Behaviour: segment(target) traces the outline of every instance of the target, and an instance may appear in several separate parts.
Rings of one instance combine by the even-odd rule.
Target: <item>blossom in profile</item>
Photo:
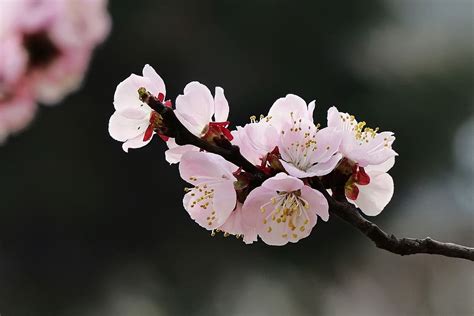
[[[206,138],[211,141],[215,137],[223,136],[232,141],[232,135],[228,129],[229,122],[227,121],[229,113],[229,106],[224,94],[224,90],[220,87],[216,87],[214,97],[206,86],[196,81],[187,84],[184,89],[184,93],[176,98],[174,112],[179,121],[194,135],[201,138]],[[198,150],[197,146],[185,145],[181,146],[176,143],[172,137],[166,142],[169,148],[165,153],[166,160],[170,163],[178,163],[185,152]]]
[[[182,179],[194,186],[188,190],[184,197],[183,202],[184,207],[189,214],[199,225],[208,230],[212,230],[217,229],[225,224],[232,212],[236,207],[237,199],[234,187],[234,182],[236,179],[232,173],[238,168],[219,156],[214,154],[195,151],[188,151],[181,157],[181,161],[179,167],[179,171]]]
[[[375,216],[381,213],[382,211],[390,201],[394,192],[394,183],[392,178],[388,173],[395,163],[395,157],[392,157],[385,162],[379,165],[370,165],[365,168],[365,171],[369,180],[368,182],[361,184],[356,181],[351,184],[346,184],[346,190],[348,198],[348,201],[360,208],[364,214],[371,216]]]
[[[243,215],[247,225],[255,227],[258,234],[263,241],[270,245],[284,245],[290,242],[296,242],[308,236],[313,228],[316,224],[318,216],[325,221],[329,220],[328,203],[324,196],[318,191],[304,184],[302,180],[288,175],[284,173],[280,173],[275,176],[266,180],[263,184],[252,191],[248,196],[243,206]]]
[[[392,145],[395,139],[392,132],[379,132],[378,128],[374,129],[366,127],[365,121],[358,122],[354,116],[347,113],[339,112],[336,107],[331,107],[328,111],[328,115],[327,119],[328,127],[334,128],[342,133],[342,138],[341,145],[339,149],[340,153],[346,158],[356,163],[361,167],[365,167],[369,165],[378,165],[397,155],[397,153],[392,149]]]
[[[0,129],[6,135],[24,128],[34,115],[36,106],[29,106],[31,111],[27,112],[24,104],[29,103],[57,104],[67,95],[79,88],[89,63],[94,48],[105,39],[110,29],[110,18],[106,8],[107,0],[8,0],[2,2],[2,17],[0,24],[0,108],[20,106],[22,110],[0,110],[0,114],[5,113],[23,113],[25,117],[21,119],[17,118],[18,124],[3,124],[11,119],[0,117]],[[29,99],[27,103],[25,95]]]
[[[151,107],[141,100],[139,95],[138,90],[144,88],[161,102],[165,102],[166,88],[163,80],[151,66],[147,64],[143,67],[142,76],[132,74],[117,86],[114,96],[114,103],[115,111],[112,115],[109,121],[109,133],[115,140],[123,142],[122,148],[126,153],[131,148],[139,148],[144,146],[150,142],[155,133],[155,129],[160,120],[159,116]],[[172,105],[168,102],[168,106]]]
[[[293,94],[289,94],[284,97],[278,99],[274,102],[265,118],[266,122],[267,121],[273,126],[280,132],[287,127],[289,123],[296,122],[300,119],[310,121],[308,122],[313,122],[313,114],[315,107],[315,101],[310,102],[307,106],[306,102],[302,98]]]
[[[347,113],[339,112],[336,107],[331,107],[328,111],[328,126],[333,128],[342,133],[342,140],[339,151],[344,158],[338,168],[340,172],[347,174],[349,177],[345,185],[345,194],[348,200],[356,205],[367,215],[378,215],[385,207],[393,196],[394,186],[392,178],[387,173],[393,165],[397,154],[391,147],[395,139],[392,132],[378,132],[378,129],[367,128],[365,122],[358,122],[355,117]]]

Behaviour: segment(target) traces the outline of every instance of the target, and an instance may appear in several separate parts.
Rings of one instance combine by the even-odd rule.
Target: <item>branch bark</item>
[[[451,243],[441,242],[427,237],[422,239],[404,238],[397,238],[394,234],[389,234],[384,231],[375,224],[362,216],[358,208],[347,202],[341,202],[334,199],[324,188],[321,183],[315,183],[315,188],[324,194],[329,204],[330,212],[336,215],[349,224],[357,229],[368,238],[379,248],[403,256],[417,254],[433,254],[456,258],[460,258],[474,261],[474,248]]]
[[[368,238],[374,242],[377,247],[401,256],[416,254],[431,254],[464,259],[474,261],[474,248],[464,246],[452,243],[446,243],[434,240],[428,237],[423,239],[401,238],[386,233],[375,224],[363,217],[358,209],[348,202],[340,202],[333,198],[327,191],[321,182],[318,180],[312,182],[312,186],[323,194],[328,201],[331,213],[336,215],[352,226],[357,229]],[[267,176],[258,168],[241,155],[239,147],[225,142],[218,145],[200,138],[188,131],[185,127],[177,118],[173,110],[162,103],[148,93],[145,94],[140,94],[140,98],[161,115],[163,122],[163,129],[159,131],[167,136],[175,138],[176,143],[180,145],[190,144],[208,152],[220,155],[225,159],[233,163],[237,166],[252,174],[262,182]]]

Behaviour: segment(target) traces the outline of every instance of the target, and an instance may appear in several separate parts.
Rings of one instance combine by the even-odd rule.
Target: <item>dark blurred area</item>
[[[326,111],[332,104],[365,120],[371,126],[395,132],[397,138],[394,147],[400,156],[391,172],[396,184],[394,199],[374,221],[388,231],[404,237],[429,237],[474,246],[474,204],[473,17],[473,1],[418,0],[414,1],[377,0],[336,2],[320,1],[135,1],[115,0],[109,4],[113,21],[112,34],[97,50],[82,89],[57,106],[41,108],[35,121],[26,131],[10,139],[0,150],[0,315],[5,316],[48,315],[87,316],[210,315],[474,315],[474,270],[471,262],[425,255],[403,258],[378,249],[356,231],[334,216],[328,223],[319,223],[309,238],[285,247],[269,247],[261,242],[248,246],[233,237],[212,236],[192,221],[182,206],[184,182],[180,180],[176,165],[171,166],[164,160],[165,143],[155,137],[150,145],[126,154],[107,132],[108,119],[113,112],[112,100],[116,85],[131,73],[140,74],[143,64],[150,63],[165,80],[168,97],[174,99],[189,81],[197,80],[210,87],[223,86],[231,108],[230,119],[233,126],[245,124],[251,115],[265,114],[276,99],[291,92],[309,101],[316,99],[315,121],[326,123]]]

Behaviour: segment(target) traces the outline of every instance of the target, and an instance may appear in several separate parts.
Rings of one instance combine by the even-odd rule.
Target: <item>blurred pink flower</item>
[[[3,0],[2,5],[2,16],[0,24],[0,107],[14,107],[17,100],[21,106],[27,103],[40,102],[46,104],[54,104],[59,102],[68,94],[78,89],[81,83],[89,63],[93,49],[106,37],[110,29],[110,18],[106,10],[107,0]],[[15,130],[6,125],[1,125],[0,129],[6,133],[22,128],[18,125]],[[32,99],[25,103],[25,95]],[[10,112],[0,109],[0,114]],[[14,112],[27,114],[24,110]],[[5,121],[0,118],[0,124]],[[31,112],[27,117],[32,118]],[[29,121],[25,119],[22,123]]]

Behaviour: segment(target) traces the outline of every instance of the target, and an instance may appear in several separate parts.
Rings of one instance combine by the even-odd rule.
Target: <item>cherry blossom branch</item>
[[[456,258],[460,258],[474,261],[474,248],[464,246],[452,243],[446,243],[434,240],[428,237],[422,239],[404,238],[397,238],[394,234],[389,235],[376,225],[362,216],[357,208],[346,202],[339,202],[330,195],[319,181],[313,181],[313,187],[321,191],[328,201],[331,214],[335,214],[349,224],[355,227],[375,243],[377,247],[402,256],[416,254],[433,254]]]
[[[239,147],[232,144],[226,140],[222,139],[221,140],[217,139],[212,143],[196,136],[189,131],[177,118],[172,108],[168,107],[145,91],[138,92],[142,101],[146,103],[161,116],[162,122],[161,126],[165,127],[162,131],[163,135],[174,138],[176,143],[179,145],[193,145],[205,151],[222,156],[223,158],[250,173],[263,181],[265,175],[263,172],[241,155]]]
[[[439,242],[428,237],[423,239],[403,238],[398,238],[385,232],[376,225],[362,216],[357,208],[347,202],[342,202],[335,199],[329,194],[323,184],[317,178],[313,178],[311,182],[312,187],[321,192],[326,198],[329,204],[330,212],[336,215],[349,224],[355,227],[371,240],[372,240],[377,247],[393,253],[401,255],[423,254],[433,254],[456,258],[461,258],[474,261],[474,248],[464,246],[452,243]],[[198,137],[190,132],[178,119],[172,109],[164,104],[144,90],[139,92],[140,99],[147,104],[160,115],[160,122],[158,128],[159,132],[168,137],[173,137],[178,145],[193,145],[205,151],[219,155],[225,159],[255,176],[258,182],[263,182],[267,177],[267,175],[241,155],[239,147],[232,144],[224,138],[220,139],[216,138],[210,141]],[[343,193],[340,200],[345,199]]]

